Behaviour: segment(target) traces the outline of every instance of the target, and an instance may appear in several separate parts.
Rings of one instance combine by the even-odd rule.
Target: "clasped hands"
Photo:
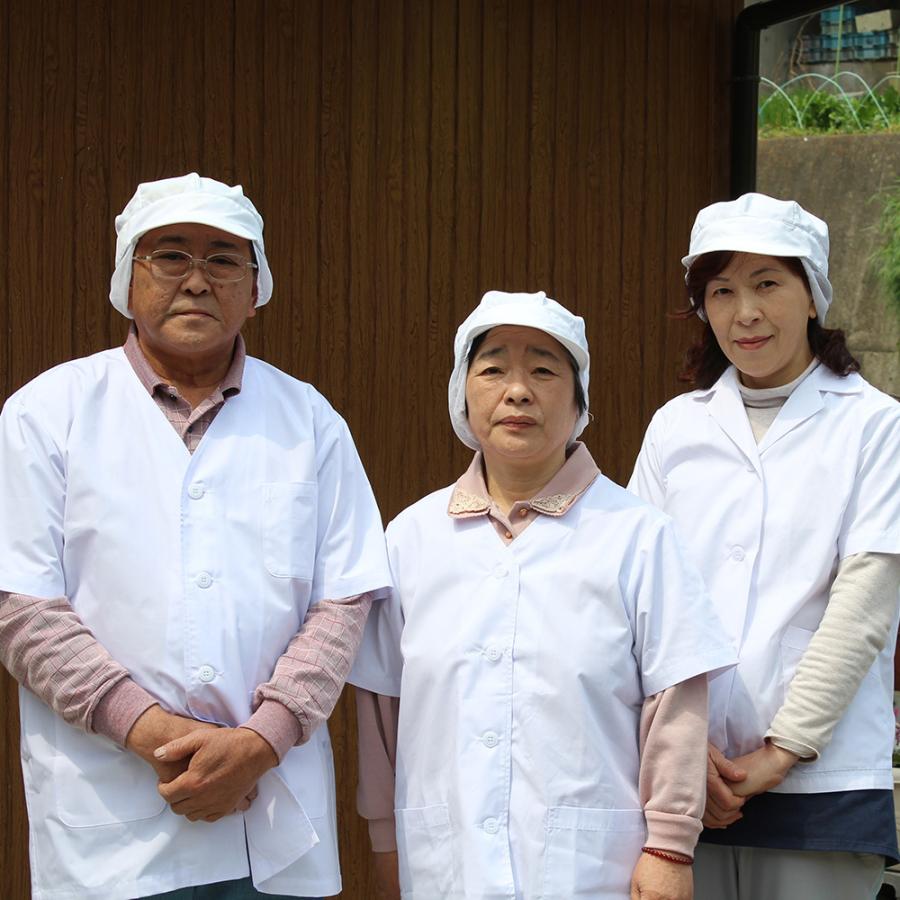
[[[127,736],[126,747],[152,766],[159,779],[158,789],[173,811],[193,821],[213,822],[231,813],[248,809],[256,794],[256,784],[266,771],[278,764],[277,756],[267,741],[250,729],[221,727],[166,712],[156,704],[140,715]]]
[[[766,741],[759,749],[729,761],[713,744],[708,744],[707,795],[706,807],[702,821],[705,828],[720,829],[728,826],[742,818],[741,809],[748,798],[772,789],[782,782],[790,769],[798,760],[799,756]]]

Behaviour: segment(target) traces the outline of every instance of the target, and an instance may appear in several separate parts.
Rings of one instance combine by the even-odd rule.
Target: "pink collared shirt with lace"
[[[707,753],[707,675],[698,675],[646,699],[641,714],[639,791],[648,827],[647,846],[691,856],[700,832],[705,796]],[[512,542],[540,515],[564,517],[600,473],[586,446],[577,442],[562,467],[546,486],[533,497],[515,502],[506,515],[490,496],[484,479],[482,456],[477,452],[468,469],[456,483],[448,505],[448,515],[458,518],[486,517],[506,544]],[[360,778],[357,801],[360,815],[369,820],[370,838],[374,852],[395,851],[394,790],[399,698],[382,696],[356,687]]]
[[[122,747],[136,719],[158,701],[133,680],[127,671],[112,658],[81,621],[65,597],[45,599],[0,592],[0,660],[10,673],[72,725],[107,736]],[[290,640],[269,681],[256,687],[253,714],[243,726],[258,732],[271,746],[280,760],[293,745],[307,741],[316,727],[330,715],[357,652],[373,597],[369,593],[336,600],[323,600],[311,607],[299,632]],[[219,386],[193,410],[176,389],[155,373],[142,351],[133,325],[123,350],[140,381],[192,454],[225,402],[240,391],[246,353],[243,339],[238,335],[230,366]]]

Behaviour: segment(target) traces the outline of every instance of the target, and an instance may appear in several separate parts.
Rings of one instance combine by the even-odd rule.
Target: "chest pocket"
[[[275,577],[312,580],[317,537],[317,485],[311,482],[279,482],[263,484],[262,525],[262,541],[263,559],[266,570]]]

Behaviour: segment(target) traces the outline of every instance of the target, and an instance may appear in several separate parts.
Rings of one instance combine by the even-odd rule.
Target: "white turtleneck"
[[[813,761],[829,743],[834,729],[846,711],[866,673],[889,638],[900,588],[900,556],[893,554],[859,553],[842,559],[833,582],[826,611],[796,670],[783,705],[774,718],[765,736],[773,743],[798,755],[805,761]],[[755,439],[759,443],[793,391],[821,362],[815,358],[802,374],[788,384],[771,389],[755,389],[740,385],[740,391]]]

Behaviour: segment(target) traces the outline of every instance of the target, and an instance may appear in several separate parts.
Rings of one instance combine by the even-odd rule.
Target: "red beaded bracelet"
[[[676,855],[673,853],[646,846],[641,848],[642,852],[681,865],[692,865],[693,859]]]

